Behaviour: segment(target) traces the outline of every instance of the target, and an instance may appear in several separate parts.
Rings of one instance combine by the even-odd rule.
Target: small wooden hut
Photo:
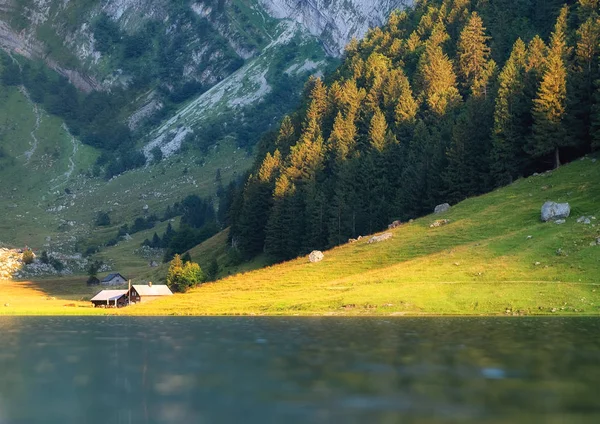
[[[95,307],[122,307],[128,304],[127,296],[128,290],[102,290],[91,299],[91,301]]]
[[[150,282],[146,285],[132,285],[132,286],[128,294],[129,300],[133,303],[138,303],[150,301],[156,299],[160,297],[173,295],[173,294],[167,285],[154,285]]]

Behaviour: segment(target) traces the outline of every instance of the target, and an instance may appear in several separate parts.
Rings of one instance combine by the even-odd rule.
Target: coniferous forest
[[[382,229],[397,218],[403,221],[432,212],[435,205],[443,202],[456,203],[468,197],[481,194],[536,172],[549,170],[600,147],[599,0],[560,1],[546,0],[422,0],[406,11],[394,13],[385,27],[374,29],[360,42],[354,41],[348,45],[342,66],[326,80],[310,79],[305,88],[303,108],[284,118],[278,131],[262,138],[257,164],[231,204],[227,221],[231,226],[231,242],[248,258],[265,251],[276,260],[286,260],[316,249],[324,249]]]

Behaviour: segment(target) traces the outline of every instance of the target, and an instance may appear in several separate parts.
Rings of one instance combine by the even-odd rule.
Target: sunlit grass
[[[340,315],[473,314],[529,315],[536,314],[598,314],[600,310],[600,247],[590,245],[600,234],[600,163],[586,159],[563,167],[558,171],[518,181],[513,185],[480,197],[466,200],[441,216],[428,216],[393,230],[392,240],[376,244],[367,244],[368,238],[327,251],[322,262],[312,265],[305,256],[286,263],[236,275],[196,288],[189,293],[117,310],[94,311],[84,308],[71,308],[82,313],[107,313],[139,315]],[[565,224],[543,223],[539,220],[540,207],[546,200],[567,201],[572,205],[572,214]],[[224,246],[227,237],[224,232],[191,251],[193,259],[205,263],[214,255],[224,261],[226,253]],[[440,228],[429,228],[430,223],[441,217],[450,219],[450,224]],[[592,225],[579,224],[575,221],[580,215],[597,216]],[[52,287],[38,282],[39,291],[50,293]],[[36,303],[43,311],[47,301],[40,296]],[[36,302],[32,300],[28,307],[35,308]]]
[[[451,220],[449,225],[432,230],[428,225],[438,217],[429,216],[395,229],[393,240],[377,244],[368,244],[366,239],[325,252],[325,261],[311,265],[305,257],[279,265],[230,277],[215,283],[206,284],[186,294],[123,310],[124,314],[345,314],[554,314],[558,313],[597,314],[600,310],[600,246],[589,246],[600,234],[600,219],[592,226],[575,223],[580,214],[600,217],[600,188],[591,182],[600,181],[600,166],[588,159],[564,167],[558,171],[519,181],[509,187],[461,203],[442,216]],[[574,211],[565,225],[539,222],[540,207],[546,200],[568,201]]]

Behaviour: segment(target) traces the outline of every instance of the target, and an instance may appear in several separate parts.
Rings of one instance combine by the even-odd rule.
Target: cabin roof
[[[145,285],[133,285],[133,287],[140,296],[160,296],[171,295],[173,294],[167,285],[151,285],[153,286]]]
[[[111,280],[116,277],[120,276],[121,278],[126,279],[119,273],[109,273],[105,278],[100,281],[105,282],[107,282]]]
[[[122,296],[127,294],[128,290],[102,290],[91,299],[91,301],[110,301],[115,300],[121,297]]]

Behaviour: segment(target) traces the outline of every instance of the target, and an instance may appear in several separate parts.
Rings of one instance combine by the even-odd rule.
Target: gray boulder
[[[541,220],[545,222],[552,221],[560,220],[569,217],[570,213],[570,205],[567,203],[559,203],[548,201],[542,206],[541,211]]]
[[[316,251],[312,251],[309,255],[309,261],[312,263],[316,263],[321,261],[324,259],[324,255],[321,251],[315,250]]]
[[[448,203],[444,203],[444,204],[437,205],[434,210],[434,213],[437,214],[443,213],[448,211],[451,207]]]

